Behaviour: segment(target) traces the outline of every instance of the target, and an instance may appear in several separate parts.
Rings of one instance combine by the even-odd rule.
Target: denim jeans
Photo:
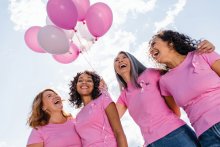
[[[199,140],[202,146],[203,147],[220,147],[220,122],[216,124],[207,130],[202,134],[199,136]]]
[[[188,125],[185,125],[177,129],[160,139],[148,145],[147,147],[200,147],[200,145],[195,133],[194,132]]]

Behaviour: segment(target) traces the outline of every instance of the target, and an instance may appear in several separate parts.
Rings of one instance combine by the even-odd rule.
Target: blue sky
[[[68,83],[77,72],[87,69],[91,70],[95,69],[106,81],[113,99],[116,100],[119,92],[113,70],[113,60],[117,53],[121,50],[129,51],[149,67],[153,66],[149,61],[147,55],[147,43],[152,35],[159,29],[164,28],[174,29],[187,34],[196,39],[204,38],[210,40],[216,47],[216,51],[220,54],[220,40],[219,42],[220,31],[219,27],[220,21],[219,17],[220,11],[220,1],[214,0],[192,0],[168,0],[170,1],[159,0],[90,0],[91,4],[98,2],[103,2],[109,5],[113,12],[113,24],[109,31],[102,37],[89,49],[88,53],[80,54],[78,58],[72,63],[67,65],[61,64],[57,62],[48,54],[41,54],[31,51],[26,45],[24,41],[24,33],[30,27],[35,25],[44,26],[46,18],[46,12],[45,8],[47,0],[0,0],[0,40],[1,43],[0,56],[1,54],[0,63],[1,70],[0,75],[1,103],[0,112],[1,116],[0,135],[0,147],[18,147],[25,146],[30,130],[26,122],[34,96],[41,90],[45,88],[51,87],[56,89],[64,99],[68,99]],[[140,146],[143,142],[140,135],[139,129],[133,123],[128,115],[121,120],[129,142],[129,146],[135,147]],[[77,112],[65,102],[65,109],[75,115]],[[184,113],[182,119],[187,120]]]

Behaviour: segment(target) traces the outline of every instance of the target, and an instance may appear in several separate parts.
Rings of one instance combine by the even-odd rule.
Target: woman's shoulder
[[[32,133],[33,134],[41,134],[45,131],[43,131],[45,127],[46,126],[48,126],[46,125],[44,126],[38,126],[34,128],[33,127],[31,131]]]
[[[102,101],[104,99],[108,99],[112,100],[111,96],[110,96],[109,92],[105,91],[106,92],[102,92],[100,96],[98,97],[99,101]]]
[[[73,114],[68,114],[70,115],[66,117],[67,119],[67,121],[72,121],[76,119],[71,115]]]
[[[159,76],[163,74],[164,70],[156,68],[148,68],[140,75],[143,76],[150,76],[148,75],[153,76],[154,75]]]

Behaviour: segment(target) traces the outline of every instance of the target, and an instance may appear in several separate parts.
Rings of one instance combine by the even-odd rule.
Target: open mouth
[[[61,102],[63,101],[59,98],[56,98],[54,101],[55,106],[57,104],[63,103]]]
[[[82,86],[79,88],[84,89],[88,89],[88,86]]]
[[[121,64],[120,67],[120,69],[127,67],[126,64]]]
[[[159,53],[159,50],[153,50],[152,49],[151,54],[154,59],[158,57]]]
[[[62,102],[60,100],[56,100],[54,103],[54,104],[58,104]]]

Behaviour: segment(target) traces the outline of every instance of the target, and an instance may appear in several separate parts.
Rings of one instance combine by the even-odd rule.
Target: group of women
[[[70,101],[73,106],[81,109],[75,118],[64,112],[61,98],[53,89],[47,89],[39,93],[34,99],[30,116],[27,123],[33,128],[28,140],[27,147],[124,147],[128,146],[127,140],[121,124],[120,119],[127,110],[140,129],[145,143],[144,147],[209,147],[220,146],[220,55],[213,51],[214,47],[209,41],[197,41],[192,39],[188,36],[171,30],[164,30],[153,36],[149,43],[150,49],[150,55],[159,63],[165,65],[163,70],[159,69],[147,68],[130,53],[122,51],[118,53],[114,61],[115,74],[121,91],[120,95],[115,104],[111,98],[101,80],[100,76],[93,72],[89,71],[79,72],[70,83]],[[194,130],[189,127],[184,121],[180,119],[180,110],[179,106],[183,108],[187,114]]]

